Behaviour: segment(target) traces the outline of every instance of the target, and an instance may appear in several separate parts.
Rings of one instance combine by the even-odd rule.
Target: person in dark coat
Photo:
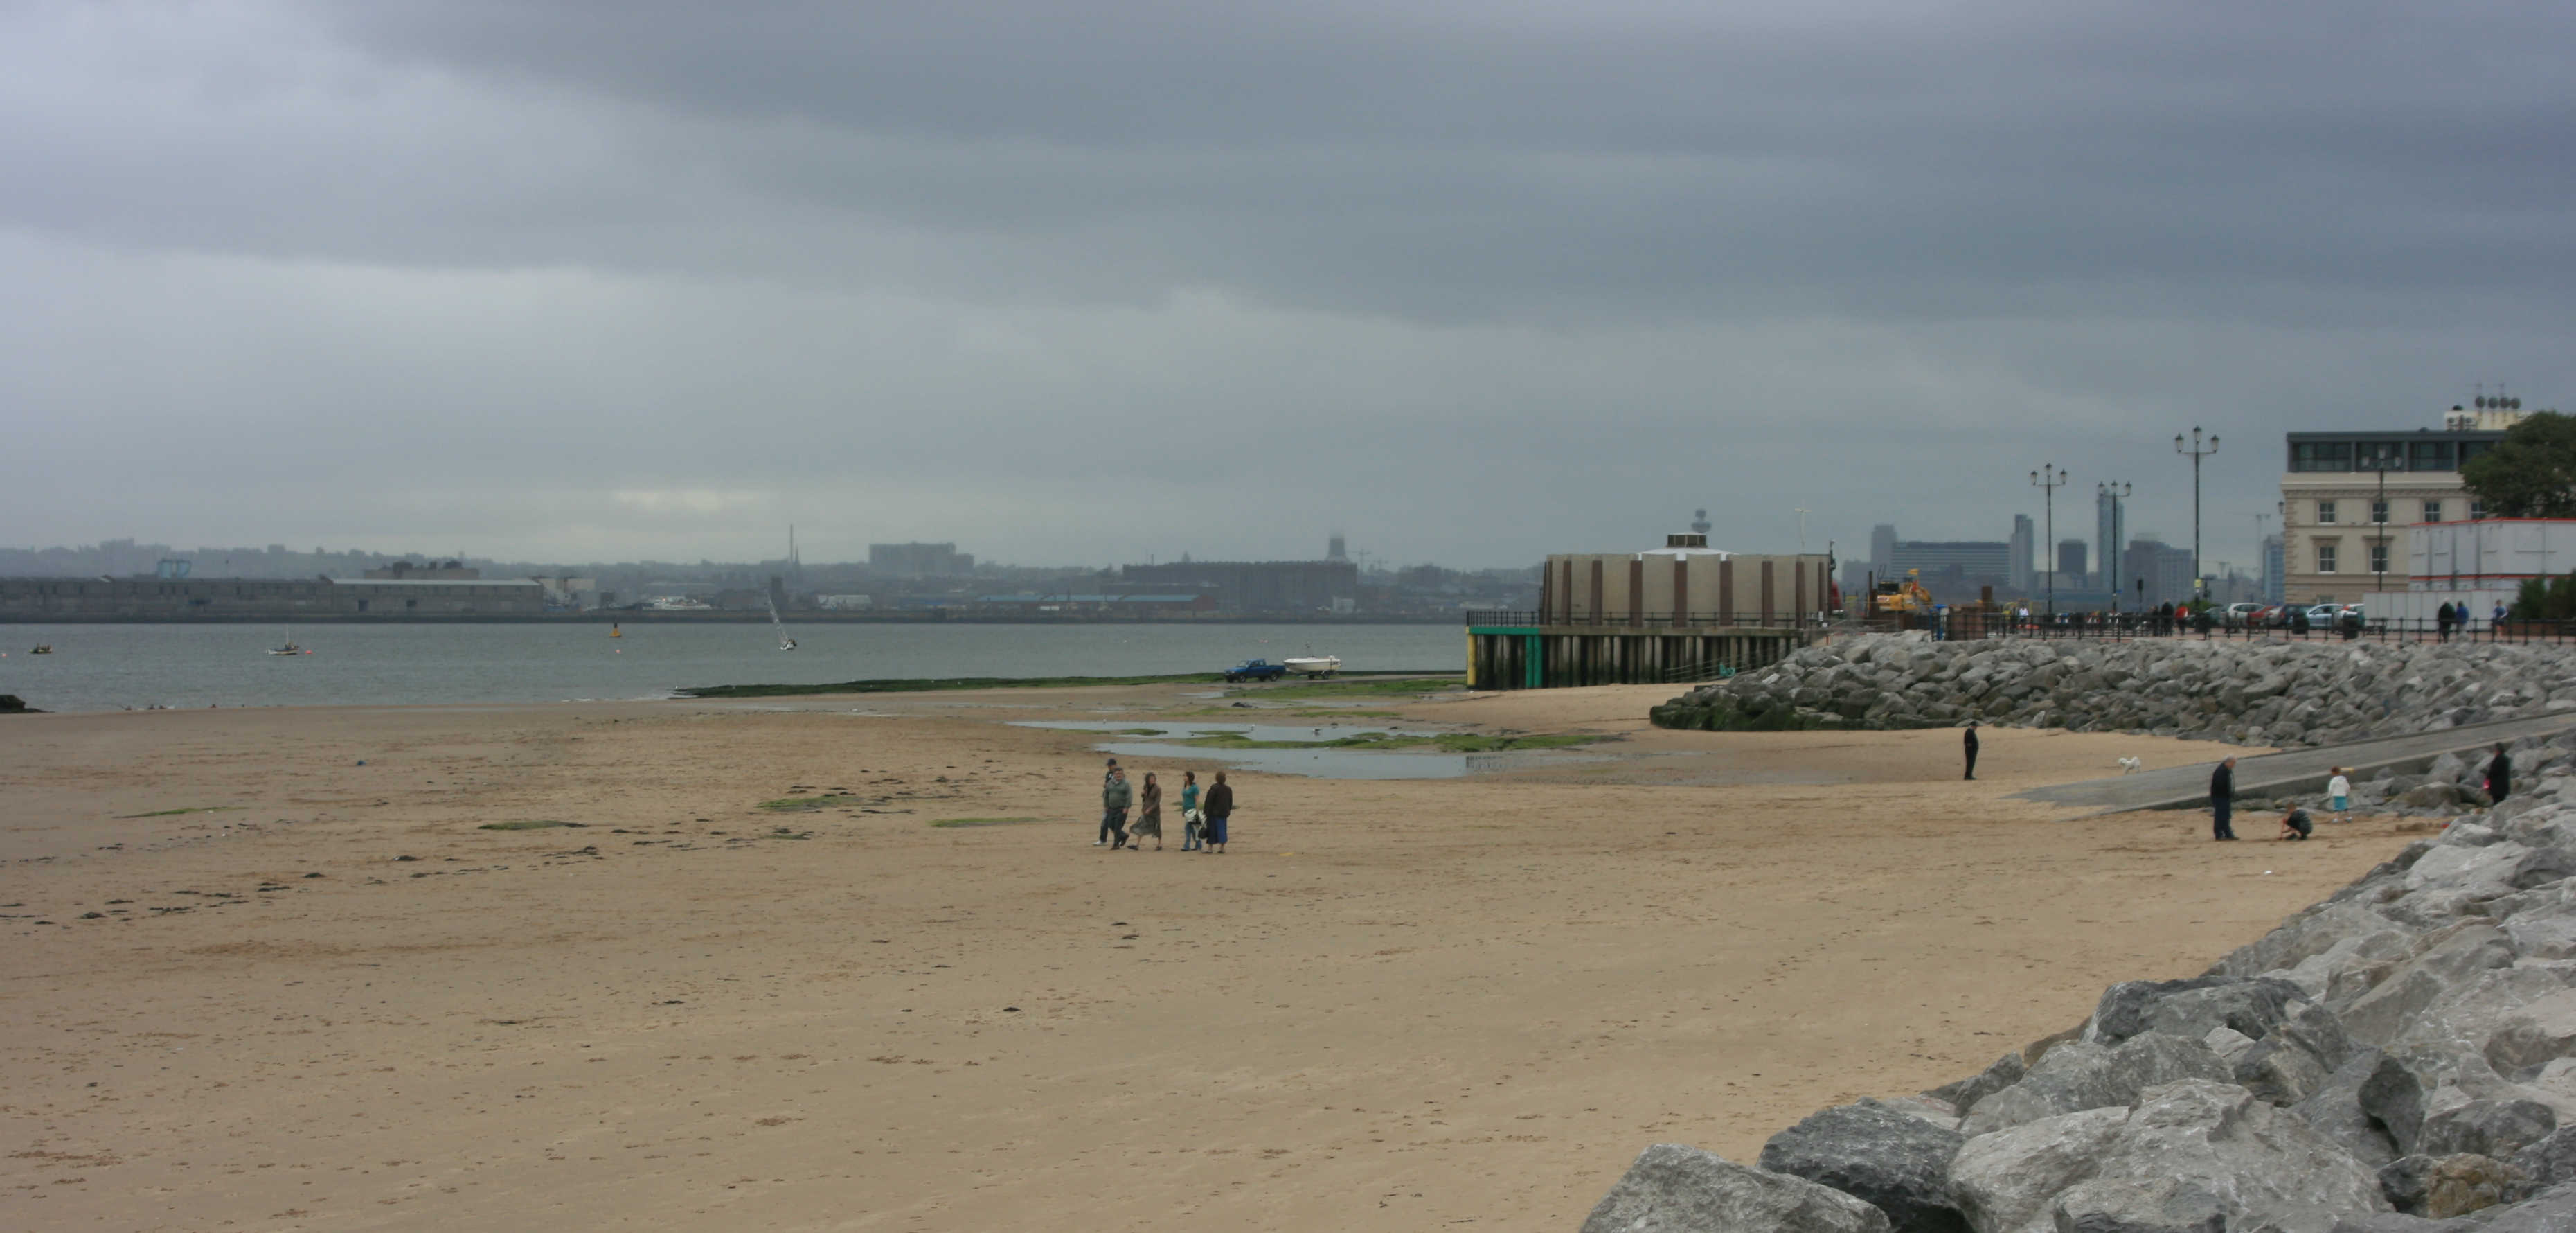
[[[1224,771],[1217,771],[1201,809],[1205,831],[1203,853],[1223,854],[1228,838],[1228,823],[1233,803],[1233,793]]]
[[[1963,741],[1965,764],[1964,780],[1975,780],[1974,772],[1979,750],[1979,740],[1976,729],[1977,725],[1972,721],[1966,725]]]
[[[2231,822],[2233,787],[2233,769],[2238,759],[2230,757],[2222,761],[2214,772],[2210,784],[2210,799],[2213,812],[2213,839],[2220,841],[2236,840],[2237,836],[2233,832]]]
[[[2504,803],[2510,790],[2511,763],[2505,744],[2499,743],[2495,747],[2495,755],[2486,768],[2486,791],[2493,805]]]
[[[2438,641],[2449,642],[2456,618],[2455,611],[2448,602],[2438,605],[2437,616]]]

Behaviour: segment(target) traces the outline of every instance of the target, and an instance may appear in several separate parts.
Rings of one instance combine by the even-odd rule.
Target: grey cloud
[[[34,3],[0,13],[0,274],[29,293],[0,310],[0,413],[45,441],[49,459],[0,461],[13,536],[193,538],[170,520],[227,520],[216,540],[312,539],[314,526],[517,539],[531,556],[689,533],[767,543],[777,521],[847,525],[854,541],[919,534],[1026,561],[1190,550],[1296,552],[1339,523],[1396,556],[1503,565],[1555,548],[1640,543],[1706,504],[1749,546],[1784,544],[1803,505],[1817,541],[1901,517],[1910,535],[2001,537],[2040,458],[2142,483],[2135,524],[2188,534],[2187,476],[2167,440],[2193,421],[2225,430],[2210,518],[2246,555],[2290,426],[2420,422],[2479,377],[2563,387],[2574,109],[2558,61],[2576,17],[2562,6],[1912,5],[766,5],[388,0],[171,9]],[[111,526],[57,459],[123,466]],[[1326,443],[1328,466],[1279,465]]]

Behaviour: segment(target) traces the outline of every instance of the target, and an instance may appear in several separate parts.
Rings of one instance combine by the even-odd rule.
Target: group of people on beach
[[[2223,760],[2213,772],[2210,788],[2214,841],[2230,841],[2239,838],[2232,829],[2233,773],[2238,759],[2232,756]],[[2505,743],[2495,744],[2492,757],[2484,770],[2484,788],[2492,804],[2502,804],[2511,791],[2511,760]],[[2332,766],[2326,792],[2337,822],[2349,821],[2351,792],[2350,767]],[[2304,841],[2312,835],[2315,823],[2306,809],[2293,803],[2282,815],[2277,839],[2288,841]],[[1973,745],[1970,754],[1973,767]]]
[[[1153,837],[1156,851],[1162,850],[1162,789],[1154,772],[1145,773],[1140,792],[1130,784],[1115,757],[1108,760],[1102,792],[1103,813],[1096,845],[1116,850],[1142,851],[1141,840]],[[1183,850],[1223,855],[1228,838],[1228,822],[1233,806],[1233,792],[1224,771],[1216,771],[1203,799],[1194,772],[1185,772],[1178,800],[1184,825]],[[1127,820],[1131,807],[1138,814],[1131,828]]]

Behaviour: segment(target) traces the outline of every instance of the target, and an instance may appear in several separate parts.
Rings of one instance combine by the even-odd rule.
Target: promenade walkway
[[[2480,751],[2527,736],[2548,737],[2576,724],[2576,712],[2500,721],[2344,744],[2240,757],[2235,773],[2236,793],[2241,798],[2316,792],[2323,788],[2335,766],[2347,767],[2356,783],[2387,767],[2401,774],[2422,772],[2443,753]],[[2068,806],[2070,819],[2141,810],[2190,808],[2205,805],[2214,762],[2202,762],[2113,777],[2037,788],[2015,794],[2015,798]]]

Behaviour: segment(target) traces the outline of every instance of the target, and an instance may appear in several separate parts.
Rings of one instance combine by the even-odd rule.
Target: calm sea
[[[801,649],[781,653],[767,624],[630,625],[614,640],[604,625],[311,626],[294,633],[309,655],[269,656],[285,631],[257,625],[0,625],[0,690],[47,711],[93,711],[161,705],[174,707],[513,702],[660,698],[686,686],[960,676],[1144,675],[1212,671],[1242,660],[1316,653],[1338,655],[1347,670],[1458,670],[1465,654],[1461,628],[1441,625],[790,625]],[[54,648],[48,656],[28,654],[39,643]]]

